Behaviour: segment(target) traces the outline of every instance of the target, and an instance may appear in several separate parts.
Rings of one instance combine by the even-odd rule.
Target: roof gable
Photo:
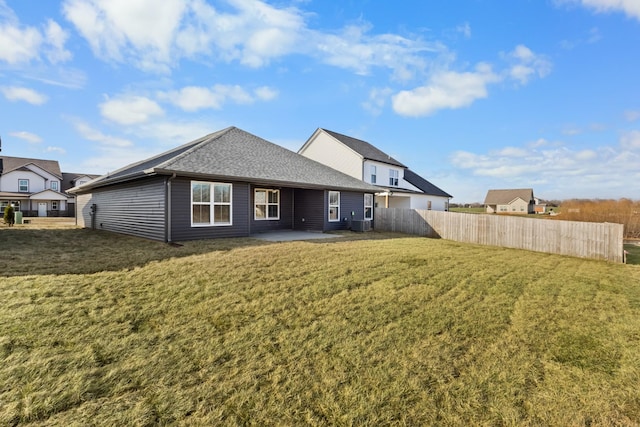
[[[519,198],[528,203],[532,203],[534,198],[533,193],[533,189],[496,189],[488,191],[484,203],[486,205],[506,205],[510,204],[518,198]]]
[[[62,175],[58,161],[15,157],[4,156],[0,156],[0,175],[25,167],[31,170],[27,165],[34,165],[40,169],[50,174],[62,179]]]
[[[80,187],[85,190],[112,182],[133,179],[152,174],[172,174],[195,177],[238,180],[264,183],[291,184],[301,187],[318,188],[347,189],[374,192],[376,188],[368,184],[235,127],[229,127],[149,159],[127,166]]]
[[[377,161],[405,168],[407,167],[400,162],[377,148],[371,144],[367,142],[335,132],[320,128],[320,130],[330,135],[359,154],[365,159]]]

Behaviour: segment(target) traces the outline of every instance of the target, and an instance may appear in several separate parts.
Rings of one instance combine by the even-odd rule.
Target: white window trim
[[[27,179],[18,179],[18,192],[29,192],[29,180]],[[21,181],[25,181],[26,183],[26,190],[24,191],[21,190]]]
[[[396,187],[399,186],[399,171],[394,169],[390,169],[389,172],[389,185],[392,186]],[[396,182],[392,182],[393,179]]]
[[[190,181],[190,207],[191,227],[210,227],[233,226],[233,186],[231,183],[200,181]],[[193,223],[193,208],[194,204],[199,205],[209,205],[210,213],[210,223]],[[210,202],[193,202],[193,184],[206,184],[210,186]],[[229,186],[230,191],[229,194],[229,202],[215,202],[214,199],[216,185],[222,185]],[[215,223],[214,206],[229,206],[229,222]]]
[[[58,201],[51,201],[51,210],[59,210],[59,208]]]
[[[364,205],[363,218],[366,220],[373,220],[374,210],[374,195],[369,193],[365,193],[364,196]],[[372,210],[370,210],[371,214],[369,218],[366,215],[367,209],[368,207]],[[371,205],[367,205],[367,196],[370,196]]]
[[[370,165],[370,181],[372,184],[376,184],[377,178],[377,169],[376,165]]]
[[[275,221],[280,220],[280,190],[276,189],[256,188],[254,190],[254,220],[259,221]],[[256,194],[258,191],[262,191],[266,192],[266,197],[264,205],[265,207],[265,218],[260,218],[256,217],[256,207],[258,204],[256,201]],[[269,206],[273,206],[277,206],[278,210],[277,209],[278,215],[275,217],[269,217]],[[277,203],[269,202],[269,193],[277,193],[278,197],[277,199],[278,201]]]
[[[50,189],[54,191],[59,191],[59,182],[57,181],[51,181],[50,184]],[[54,187],[55,185],[55,189]]]
[[[327,213],[329,222],[340,222],[340,192],[338,191],[329,191],[328,194],[328,209]],[[332,205],[331,202],[331,195],[332,193],[336,193],[338,197],[338,201],[337,205]],[[337,210],[337,218],[335,219],[331,219],[331,208],[336,206]]]

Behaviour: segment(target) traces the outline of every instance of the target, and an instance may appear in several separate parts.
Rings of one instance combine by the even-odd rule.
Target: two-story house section
[[[368,183],[378,186],[380,190],[375,196],[375,207],[403,208],[447,211],[452,196],[412,171],[405,165],[367,142],[319,127],[301,148],[298,153]]]
[[[21,211],[24,216],[63,216],[67,214],[67,197],[62,191],[62,184],[63,176],[57,161],[14,157],[0,156],[0,209],[3,210],[8,204],[12,204],[16,211]]]

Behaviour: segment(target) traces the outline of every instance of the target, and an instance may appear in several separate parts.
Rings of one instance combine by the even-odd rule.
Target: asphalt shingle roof
[[[514,200],[518,197],[527,202],[533,201],[533,189],[493,189],[488,191],[484,203],[486,205],[504,205],[508,204]]]
[[[321,129],[323,130],[353,150],[361,155],[366,159],[377,161],[405,168],[406,166],[369,143],[358,139],[325,129]]]
[[[263,183],[290,185],[302,188],[322,188],[376,192],[375,187],[235,127],[229,127],[149,159],[125,167],[82,186],[82,191],[124,179],[134,179],[151,173],[164,174],[175,173],[182,176],[220,178]]]
[[[33,164],[55,176],[62,178],[62,175],[58,161],[27,158],[3,156],[0,156],[0,174],[5,174],[12,171],[17,170],[29,164]]]
[[[418,188],[426,194],[430,195],[446,197],[452,198],[453,196],[447,193],[427,180],[418,175],[414,172],[409,169],[404,169],[404,179],[411,184]]]

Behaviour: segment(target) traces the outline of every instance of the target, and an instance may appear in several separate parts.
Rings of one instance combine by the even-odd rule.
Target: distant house
[[[488,191],[484,203],[487,213],[520,214],[531,214],[535,212],[535,200],[533,194],[533,189],[495,189]]]
[[[47,160],[4,156],[0,156],[0,209],[2,210],[11,203],[16,211],[21,211],[24,216],[64,216],[73,215],[73,211],[68,210],[68,198],[62,186],[63,176],[58,162],[54,160]]]
[[[372,216],[375,187],[235,127],[229,127],[148,159],[130,165],[69,190],[77,196],[76,216],[77,224],[84,227],[106,230],[169,242],[222,237],[239,237],[267,231],[288,229],[322,231],[350,229],[354,221],[362,221]]]
[[[75,215],[75,195],[68,193],[68,190],[74,187],[79,186],[99,177],[101,175],[62,172],[62,177],[61,188],[67,197],[67,209],[71,215]]]
[[[411,170],[402,163],[367,142],[325,129],[319,128],[311,136],[300,149],[297,153],[324,164],[362,181],[376,186],[375,205],[381,207],[418,209],[448,211],[449,201],[452,196]]]

